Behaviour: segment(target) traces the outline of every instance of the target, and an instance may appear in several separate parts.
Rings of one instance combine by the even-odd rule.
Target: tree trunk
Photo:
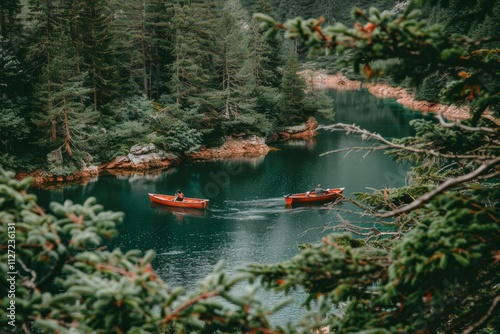
[[[146,31],[145,33],[144,17],[145,3],[141,0],[141,6],[140,11],[141,15],[140,19],[141,25],[141,41],[143,73],[143,82],[144,88],[143,86],[144,95],[148,98],[150,98],[149,93],[148,81],[147,66],[147,53],[145,41],[145,37]]]
[[[57,140],[57,127],[56,116],[52,115],[51,117],[50,115],[50,125],[51,137],[51,141],[54,142]],[[53,103],[51,95],[52,94],[51,89],[51,81],[49,77],[47,84],[48,104],[48,108],[49,114],[53,107]],[[47,55],[48,64],[50,64],[51,59],[50,54],[49,52]]]
[[[69,123],[67,110],[65,107],[63,110],[64,115],[65,135],[65,147],[67,152],[69,156],[73,156],[72,150],[70,145],[70,141],[71,139]]]
[[[73,153],[70,145],[71,137],[69,122],[67,109],[65,106],[63,109],[64,120],[65,136],[65,147],[67,152],[69,156],[73,156]],[[64,107],[67,103],[66,96],[63,96],[63,102],[62,100]],[[64,89],[64,81],[62,85],[63,91]]]
[[[96,75],[97,75],[95,70],[96,66],[95,63],[95,59],[93,62],[93,70],[94,74],[93,83],[93,97],[94,111],[97,112],[97,87],[96,82],[97,78]]]
[[[80,76],[81,73],[80,62],[80,57],[78,45],[75,45],[76,57],[76,68],[77,72]],[[83,95],[80,95],[80,102],[82,106],[83,109],[84,107],[84,99]]]

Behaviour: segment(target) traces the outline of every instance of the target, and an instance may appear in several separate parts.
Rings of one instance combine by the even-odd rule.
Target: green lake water
[[[122,177],[102,175],[86,185],[70,185],[54,190],[34,190],[43,206],[52,201],[63,202],[66,198],[78,203],[93,195],[106,210],[123,211],[126,215],[124,222],[119,228],[120,235],[112,241],[110,247],[119,247],[124,250],[139,249],[143,251],[154,249],[157,255],[153,263],[155,270],[168,284],[192,289],[198,280],[207,275],[220,260],[224,260],[229,272],[248,263],[275,263],[289,259],[297,253],[299,244],[317,242],[326,234],[321,227],[327,225],[332,226],[339,222],[338,213],[354,224],[372,226],[373,222],[343,211],[348,204],[340,204],[337,210],[328,211],[321,207],[301,207],[292,209],[285,207],[284,195],[309,190],[320,182],[324,188],[345,187],[344,195],[349,196],[354,192],[370,191],[369,188],[404,186],[407,167],[398,165],[381,152],[375,152],[364,158],[365,152],[337,153],[321,156],[323,152],[346,147],[372,145],[357,136],[320,129],[313,141],[294,141],[278,145],[265,157],[234,159],[210,162],[187,163],[160,173]],[[378,99],[364,91],[347,91],[343,92],[329,92],[335,102],[336,122],[355,124],[388,137],[399,137],[413,134],[407,122],[422,115],[404,108],[392,100]],[[172,194],[180,188],[187,197],[210,198],[209,209],[205,212],[194,211],[182,212],[150,204],[148,193]],[[283,322],[296,317],[299,311],[294,305],[277,315],[277,321]],[[265,297],[271,304],[281,296]],[[296,292],[298,302],[304,297],[302,293]]]

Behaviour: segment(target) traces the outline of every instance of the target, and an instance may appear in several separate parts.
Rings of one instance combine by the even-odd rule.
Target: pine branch
[[[446,190],[454,186],[480,177],[482,173],[486,171],[500,163],[500,157],[496,157],[496,158],[485,162],[479,167],[473,171],[467,174],[463,175],[459,177],[449,179],[428,193],[420,197],[411,203],[407,205],[378,216],[384,218],[393,217],[416,209],[436,196]],[[494,173],[488,174],[492,177],[500,174],[500,171],[495,171]]]
[[[487,132],[495,134],[500,134],[500,128],[478,127],[473,127],[462,124],[460,120],[455,120],[452,122],[446,122],[442,116],[441,114],[437,114],[436,117],[439,121],[441,126],[448,128],[458,127],[459,128],[467,131],[476,132],[480,131]]]
[[[196,297],[187,301],[176,309],[170,314],[165,317],[163,322],[166,323],[170,322],[172,320],[176,319],[179,313],[180,313],[184,310],[200,301],[218,296],[220,294],[216,291],[211,291],[213,292],[207,292],[203,293]]]
[[[363,140],[373,139],[386,145],[366,147],[355,147],[333,150],[322,153],[320,156],[343,151],[361,150],[363,149],[372,151],[379,150],[394,149],[396,150],[407,151],[423,155],[428,155],[445,158],[454,159],[483,160],[494,158],[494,156],[488,155],[466,154],[455,154],[443,153],[430,149],[425,149],[393,143],[380,135],[361,128],[353,124],[353,125],[338,123],[324,128],[331,131],[344,131],[348,134],[353,133],[360,134]]]
[[[36,284],[39,289],[43,290],[46,284],[52,282],[55,277],[60,275],[62,271],[62,269],[66,263],[67,258],[68,260],[68,255],[65,251],[65,253],[59,255],[59,257],[55,263],[52,267],[47,275],[40,279],[39,283]]]

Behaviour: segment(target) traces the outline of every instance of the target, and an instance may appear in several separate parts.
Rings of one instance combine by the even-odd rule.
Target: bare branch
[[[446,122],[442,116],[441,114],[437,114],[436,117],[439,121],[440,125],[444,127],[449,128],[457,127],[464,130],[474,132],[480,131],[492,133],[496,134],[500,134],[500,128],[477,127],[472,127],[464,125],[458,119],[453,122]]]
[[[362,216],[366,214],[366,213],[367,212],[372,215],[376,215],[377,213],[376,211],[350,198],[344,196],[343,198],[342,196],[342,201],[348,202],[353,204],[364,210],[365,210],[365,213],[359,213],[354,211],[350,211],[350,209],[348,212],[360,214]]]
[[[324,226],[320,226],[309,228],[298,234],[299,237],[303,237],[305,235],[310,231],[317,230],[321,230],[319,229],[323,230],[321,231],[322,233],[332,228],[332,227],[327,224],[331,223],[329,222]]]
[[[496,158],[485,162],[479,167],[475,170],[467,174],[454,178],[449,179],[437,187],[433,190],[420,197],[411,203],[407,205],[381,215],[378,217],[385,218],[392,217],[415,209],[419,207],[433,198],[437,195],[455,185],[463,183],[474,179],[480,177],[481,174],[486,171],[500,163],[500,157],[496,157]],[[492,175],[496,175],[499,173],[497,172],[490,174]]]
[[[396,149],[403,150],[420,154],[453,159],[462,159],[485,160],[493,158],[495,157],[490,155],[466,154],[457,154],[441,153],[431,149],[426,149],[396,144],[386,139],[380,135],[361,128],[355,125],[344,124],[342,123],[338,123],[330,126],[326,126],[325,129],[332,131],[344,131],[348,134],[353,133],[360,134],[364,140],[374,139],[384,144],[383,146],[378,146],[349,148],[329,151],[320,154],[320,156],[347,150],[358,150],[363,149],[368,150],[391,149]]]
[[[367,242],[371,239],[375,238],[376,241],[383,236],[392,236],[399,235],[401,231],[386,231],[382,232],[374,226],[372,227],[363,227],[355,225],[348,221],[338,214],[337,216],[341,222],[337,225],[330,228],[336,230],[341,230],[346,231],[359,236],[365,236],[364,241]]]
[[[477,179],[486,180],[492,178],[498,175],[500,175],[500,170],[496,171],[493,172],[493,173],[477,177],[479,178]]]
[[[484,316],[475,323],[468,328],[463,332],[464,334],[468,334],[474,331],[489,318],[497,307],[500,301],[500,295],[497,295],[493,300],[492,304]]]

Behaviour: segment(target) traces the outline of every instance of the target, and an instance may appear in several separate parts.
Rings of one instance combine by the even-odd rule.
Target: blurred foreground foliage
[[[51,213],[47,213],[36,204],[36,197],[27,193],[31,180],[16,181],[11,173],[0,170],[1,214],[1,276],[7,278],[15,272],[15,298],[10,298],[8,289],[1,289],[1,326],[5,332],[112,333],[306,333],[324,326],[339,332],[352,333],[370,329],[380,332],[429,332],[438,329],[449,331],[466,326],[493,328],[498,326],[498,316],[494,311],[498,299],[500,230],[498,224],[499,208],[485,205],[484,198],[500,198],[500,189],[496,188],[471,190],[467,195],[451,192],[440,195],[409,215],[418,223],[399,240],[388,243],[365,243],[348,235],[328,235],[318,244],[307,245],[291,260],[274,265],[250,265],[229,276],[220,265],[199,283],[196,290],[188,293],[180,287],[169,287],[154,271],[150,263],[154,256],[153,250],[141,255],[139,251],[123,253],[118,249],[109,252],[102,244],[116,233],[116,226],[124,218],[121,213],[106,211],[91,198],[81,205],[70,202],[51,204]],[[272,327],[268,317],[287,304],[287,299],[271,307],[255,296],[258,289],[266,289],[270,293],[288,293],[297,289],[305,289],[309,297],[304,303],[304,316],[280,327]],[[9,305],[15,305],[15,318],[9,319]],[[15,262],[9,255],[14,248],[8,245],[15,245]],[[242,293],[241,282],[247,286]],[[331,313],[335,307],[341,313]]]
[[[409,188],[377,190],[372,194],[359,195],[357,204],[364,209],[363,213],[393,227],[391,233],[371,228],[363,241],[348,235],[328,234],[319,243],[304,246],[296,256],[285,262],[267,265],[247,265],[229,276],[220,265],[191,292],[165,284],[155,273],[150,263],[155,253],[109,251],[102,247],[105,240],[115,235],[115,228],[122,218],[122,214],[105,211],[91,199],[82,204],[52,204],[50,215],[36,204],[36,198],[28,193],[30,180],[14,181],[12,173],[0,170],[1,277],[7,277],[15,270],[15,299],[10,298],[8,289],[0,290],[2,329],[7,332],[110,333],[306,333],[324,328],[336,333],[390,333],[399,332],[422,333],[495,333],[500,326],[500,250],[498,166],[499,129],[495,122],[489,124],[485,117],[497,116],[499,76],[498,49],[483,49],[483,41],[441,34],[439,26],[428,27],[419,20],[412,1],[402,14],[354,9],[355,17],[366,22],[358,23],[351,29],[339,24],[322,29],[321,20],[292,20],[280,25],[266,15],[256,15],[272,32],[285,27],[288,37],[303,37],[312,51],[334,49],[346,61],[370,78],[394,71],[408,71],[423,62],[434,68],[456,69],[456,80],[440,92],[452,102],[469,104],[472,118],[466,122],[450,122],[441,118],[438,123],[416,123],[417,136],[390,141],[355,126],[339,124],[330,127],[377,142],[369,150],[385,150],[399,161],[407,161],[416,164],[409,174]],[[276,305],[268,306],[257,293],[260,288],[272,293],[287,294],[297,289],[304,289],[308,294],[301,317],[280,326],[272,325],[269,317],[286,304],[286,299]],[[16,317],[11,321],[8,308],[14,300]],[[384,64],[372,62],[392,58],[401,60]],[[15,258],[8,253],[15,243]]]

